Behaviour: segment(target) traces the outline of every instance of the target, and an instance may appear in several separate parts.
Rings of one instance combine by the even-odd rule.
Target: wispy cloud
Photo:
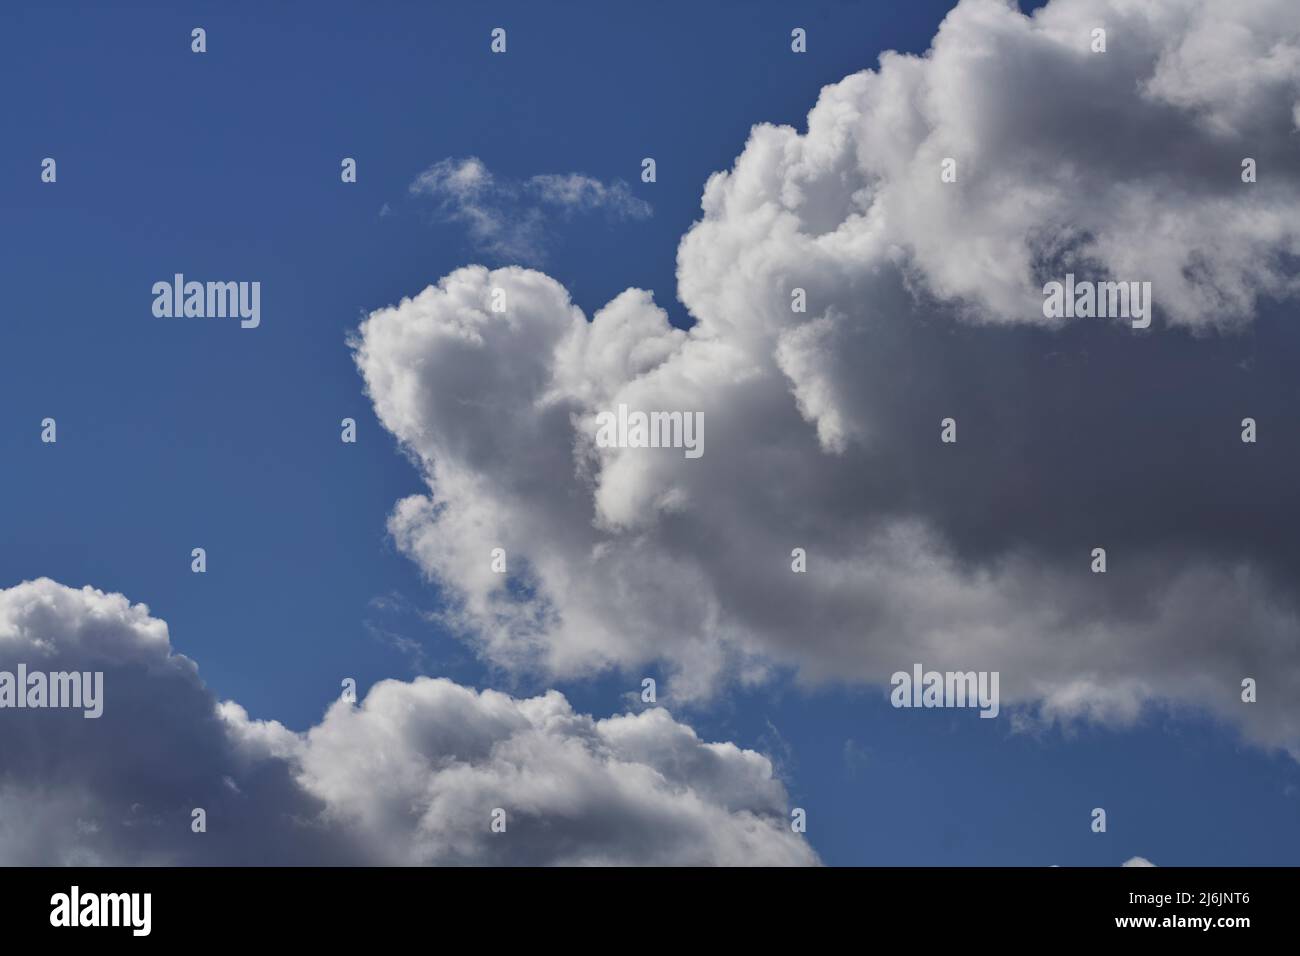
[[[580,173],[544,174],[521,180],[497,178],[480,159],[474,157],[445,159],[429,167],[410,184],[410,194],[434,199],[443,218],[465,225],[471,242],[480,250],[506,260],[535,264],[543,262],[550,237],[548,225],[553,219],[602,212],[611,220],[644,219],[652,215],[652,206],[635,196],[626,182],[617,179],[608,183]]]
[[[850,738],[845,740],[842,754],[845,771],[848,777],[855,777],[869,763],[870,757],[869,749]]]

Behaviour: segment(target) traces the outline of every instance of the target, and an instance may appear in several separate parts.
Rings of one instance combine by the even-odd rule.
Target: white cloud
[[[1152,280],[1161,321],[1198,332],[1248,322],[1263,298],[1294,292],[1300,195],[1286,163],[1300,74],[1289,67],[1300,44],[1300,6],[1268,3],[1268,15],[1210,4],[1057,0],[1030,19],[996,0],[966,0],[947,18],[925,58],[886,54],[879,67],[825,87],[804,132],[758,125],[732,169],[705,186],[702,217],[678,247],[679,294],[698,324],[682,333],[642,290],[628,290],[588,321],[550,277],[520,268],[465,268],[364,322],[354,347],[379,419],[415,454],[431,492],[400,501],[389,520],[395,542],[456,599],[447,616],[494,663],[570,676],[665,661],[678,699],[707,693],[723,678],[760,679],[775,665],[792,665],[804,679],[878,682],[915,661],[941,668],[1000,670],[1004,702],[1033,705],[1035,719],[1133,721],[1152,700],[1201,708],[1240,723],[1258,743],[1300,749],[1300,663],[1294,654],[1297,608],[1272,571],[1222,537],[1220,523],[1172,525],[1189,510],[1170,487],[1214,508],[1215,476],[1178,468],[1186,449],[1141,437],[1124,449],[1135,480],[1116,506],[1129,509],[1112,538],[1136,534],[1109,577],[1086,573],[1094,532],[1069,524],[1074,501],[1097,501],[1096,481],[1075,463],[1082,440],[1119,427],[1041,357],[1052,349],[1041,310],[1041,274],[1056,268]],[[710,434],[704,458],[594,447],[594,415],[623,401],[633,408],[702,411]],[[1130,363],[1098,382],[1150,404],[1150,380]],[[1267,69],[1214,74],[1207,65],[1267,49]],[[938,418],[962,417],[962,449],[940,458]],[[1269,176],[1249,187],[1238,179],[1242,152],[1268,158]],[[1240,679],[1266,673],[1273,693],[1243,706]],[[511,581],[491,572],[488,555],[497,546],[510,554]],[[1089,53],[1090,29],[1104,22],[1110,52]],[[1169,387],[1196,387],[1199,367],[1170,373]],[[489,288],[507,289],[509,314],[488,311]],[[791,548],[809,548],[809,573],[790,573]],[[940,183],[939,160],[958,158],[959,183]],[[791,313],[790,290],[807,289],[808,313]],[[1225,51],[1206,41],[1210,29],[1235,36]],[[1194,87],[1174,83],[1178,70],[1198,73]]]
[[[550,234],[548,224],[555,216],[570,217],[576,214],[602,212],[612,220],[648,218],[653,213],[650,204],[636,197],[625,182],[618,180],[608,183],[580,173],[536,175],[522,181],[497,178],[478,157],[443,159],[422,172],[409,186],[411,194],[436,200],[441,215],[465,226],[472,244],[482,252],[521,262],[540,263],[545,257]]]
[[[358,832],[383,862],[411,864],[431,863],[717,865],[815,863],[811,849],[789,830],[785,794],[765,756],[727,744],[707,744],[661,709],[597,720],[575,713],[559,692],[521,701],[493,691],[476,692],[445,680],[421,678],[409,684],[389,680],[374,686],[360,708],[338,702],[306,737],[300,758],[302,786],[327,803],[329,817]],[[488,827],[492,808],[506,811],[507,832],[495,835]]]
[[[1141,856],[1134,856],[1122,864],[1122,867],[1156,867],[1153,863]]]
[[[0,591],[0,668],[104,670],[104,716],[90,721],[74,711],[0,710],[0,861],[7,865],[240,863],[753,865],[817,863],[810,846],[790,830],[786,793],[767,758],[727,743],[707,743],[661,708],[599,720],[575,712],[558,691],[527,700],[463,687],[445,679],[383,680],[357,705],[335,702],[320,723],[300,735],[273,721],[256,721],[234,702],[218,703],[199,680],[194,663],[171,651],[165,624],[122,596],[40,579]],[[191,811],[206,809],[208,832],[191,832]],[[506,810],[506,833],[491,832],[491,812]]]
[[[607,184],[595,178],[575,173],[563,174],[542,174],[531,177],[525,184],[525,189],[538,197],[541,202],[567,210],[578,211],[605,210],[615,217],[636,219],[651,216],[651,208],[648,203],[634,196],[626,183],[620,180]]]

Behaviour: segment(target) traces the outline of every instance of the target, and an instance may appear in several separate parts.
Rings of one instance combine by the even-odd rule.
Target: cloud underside
[[[1012,721],[1134,721],[1152,701],[1232,720],[1256,743],[1300,750],[1300,659],[1294,584],[1300,561],[1294,536],[1297,407],[1280,358],[1298,337],[1278,316],[1296,286],[1300,7],[1286,1],[1240,5],[1057,0],[1027,19],[1006,2],[969,0],[949,14],[924,58],[885,53],[878,67],[824,88],[804,131],[757,125],[732,169],[706,183],[702,216],[678,247],[678,292],[696,325],[675,330],[647,292],[630,288],[588,319],[555,280],[529,269],[467,267],[364,321],[353,348],[378,418],[420,462],[431,491],[398,502],[389,521],[393,538],[453,600],[446,618],[495,665],[565,677],[662,663],[674,699],[705,697],[732,680],[760,681],[787,667],[804,680],[879,684],[918,661],[937,669],[998,670]],[[1121,321],[1044,319],[1042,284],[1069,271],[1082,278],[1151,281],[1157,321],[1143,334]],[[703,413],[705,454],[690,461],[679,450],[596,448],[596,415],[618,407]],[[1239,441],[1244,416],[1261,421],[1258,444]],[[940,443],[940,420],[957,420],[957,444]],[[807,549],[807,574],[791,573],[792,549]],[[1256,159],[1260,181],[1242,183],[1242,158]],[[1258,703],[1241,702],[1241,681],[1259,681]],[[1090,51],[1095,26],[1107,28],[1107,53]],[[493,573],[490,553],[506,550],[510,574]],[[1090,573],[1096,547],[1107,549],[1107,574]],[[957,182],[941,182],[941,161],[956,159]],[[791,311],[793,289],[806,290],[807,312]],[[492,312],[492,290],[505,291],[506,311]]]

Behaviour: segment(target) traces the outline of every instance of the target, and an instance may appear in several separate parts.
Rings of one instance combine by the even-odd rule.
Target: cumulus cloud
[[[536,175],[524,180],[503,179],[494,175],[478,157],[444,159],[422,172],[408,188],[411,194],[434,200],[441,215],[464,226],[473,245],[479,250],[505,259],[534,264],[544,261],[553,218],[602,212],[611,220],[648,218],[652,213],[651,205],[635,196],[622,179],[608,183],[580,173]]]
[[[306,733],[294,733],[276,722],[252,720],[236,702],[218,702],[199,680],[195,663],[171,651],[166,624],[123,596],[41,579],[0,591],[0,670],[103,670],[105,710],[99,719],[84,719],[80,711],[4,709],[0,715],[0,861],[7,865],[90,864],[554,864],[729,865],[817,863],[813,850],[790,829],[786,793],[765,756],[725,743],[707,743],[661,708],[599,720],[575,712],[557,691],[530,700],[470,689],[442,679],[380,682],[356,706],[340,700]],[[191,832],[194,808],[206,810],[207,833]],[[494,834],[489,825],[495,808],[505,810],[506,831]]]
[[[575,713],[559,692],[521,701],[490,690],[477,693],[446,680],[424,678],[408,684],[388,680],[375,686],[359,708],[336,702],[320,725],[307,732],[299,758],[304,788],[327,802],[329,817],[358,832],[383,862],[420,863],[727,865],[812,863],[816,857],[786,824],[785,792],[766,757],[728,744],[707,744],[661,709],[597,720]],[[505,810],[506,834],[492,834],[487,823],[493,808]]]
[[[1139,856],[1134,856],[1122,864],[1122,867],[1155,867],[1156,865],[1143,857]]]
[[[948,16],[925,57],[884,54],[878,67],[824,88],[804,131],[760,124],[733,166],[705,184],[702,216],[678,247],[678,290],[696,325],[675,330],[649,293],[631,288],[587,320],[557,282],[534,270],[467,267],[365,320],[353,348],[378,416],[423,468],[431,492],[398,502],[388,524],[396,543],[455,598],[446,618],[495,663],[568,676],[662,661],[678,698],[707,694],[725,679],[759,680],[786,666],[806,680],[883,681],[915,662],[942,669],[1000,670],[1003,704],[1021,704],[1018,721],[1134,721],[1152,701],[1206,710],[1241,724],[1255,741],[1300,752],[1300,642],[1294,585],[1300,553],[1285,533],[1300,465],[1282,441],[1244,446],[1237,422],[1254,413],[1279,436],[1300,425],[1275,351],[1295,345],[1295,332],[1273,320],[1276,302],[1295,292],[1299,198],[1293,157],[1300,86],[1300,8],[1284,1],[1228,10],[1211,3],[1056,0],[1029,18],[1004,1],[965,0]],[[1157,323],[1146,333],[1096,319],[1065,326],[1042,317],[1042,281],[1065,273],[1153,281]],[[635,409],[701,411],[707,424],[707,454],[693,461],[674,451],[596,447],[595,415],[622,402]],[[1263,676],[1271,691],[1244,705],[1240,681]],[[1254,185],[1240,182],[1243,155],[1268,172]],[[939,443],[939,420],[957,418],[958,444]],[[1092,548],[1108,548],[1108,574],[1089,573]],[[1092,27],[1108,29],[1108,52],[1090,52]],[[794,547],[808,549],[808,573],[790,572]],[[491,288],[507,290],[506,314],[488,309]],[[509,575],[493,574],[489,553],[507,551]],[[942,158],[957,159],[958,182],[940,181]],[[807,312],[791,311],[793,289],[806,290]]]

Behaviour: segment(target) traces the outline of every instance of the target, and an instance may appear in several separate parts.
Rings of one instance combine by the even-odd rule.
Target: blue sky
[[[319,720],[346,675],[360,685],[423,673],[524,694],[553,685],[541,676],[501,672],[416,612],[438,610],[440,593],[384,534],[393,502],[426,486],[375,416],[345,341],[369,311],[394,303],[470,262],[498,265],[406,191],[420,171],[447,157],[476,156],[503,179],[575,171],[606,181],[624,179],[654,210],[646,221],[579,216],[554,222],[544,266],[588,316],[628,286],[650,289],[678,327],[691,323],[675,292],[676,244],[697,217],[707,176],[732,165],[755,122],[803,124],[821,87],[874,64],[882,50],[925,51],[950,3],[732,3],[635,5],[570,2],[452,5],[415,3],[30,5],[0,38],[8,148],[0,156],[7,238],[2,273],[8,318],[0,372],[0,457],[4,470],[0,585],[41,577],[123,593],[168,623],[173,647],[198,662],[203,680],[219,696],[299,731]],[[796,805],[809,809],[808,839],[826,863],[900,865],[1116,865],[1137,854],[1163,865],[1294,864],[1300,844],[1300,773],[1292,759],[1242,743],[1236,729],[1199,714],[1154,710],[1129,730],[1082,726],[1023,735],[968,712],[896,712],[880,687],[805,687],[783,677],[676,712],[708,740],[730,740],[772,755]],[[150,285],[177,272],[199,279],[259,279],[263,292],[260,329],[152,317]],[[582,713],[618,713],[637,678],[618,673],[556,684]],[[1108,807],[1110,832],[1097,836],[1086,826],[1092,806]],[[509,28],[509,55],[487,54],[491,27]],[[789,29],[808,28],[809,55],[788,55]],[[58,445],[39,445],[39,422],[57,418]],[[38,182],[43,156],[58,159],[57,186]],[[358,159],[358,183],[339,183],[341,157]],[[337,440],[343,416],[359,422],[356,446]],[[206,27],[209,53],[190,53],[189,30]],[[640,183],[640,158],[656,157],[658,182]],[[190,549],[207,550],[207,574],[190,573]],[[380,635],[418,644],[418,658]]]

